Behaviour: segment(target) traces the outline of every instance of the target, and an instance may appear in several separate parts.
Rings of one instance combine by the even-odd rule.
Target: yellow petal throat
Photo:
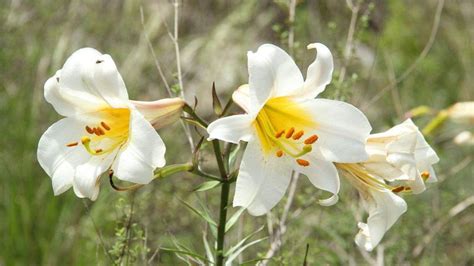
[[[288,155],[294,158],[298,158],[306,154],[312,150],[312,144],[318,139],[318,135],[305,136],[305,131],[317,129],[317,124],[306,109],[298,102],[290,97],[277,97],[269,100],[259,112],[253,124],[259,138],[263,150],[265,154],[273,154],[277,157],[281,157],[284,155]],[[308,162],[302,159],[296,159],[297,163],[302,166],[309,166]]]
[[[110,108],[105,108],[93,113],[89,120],[91,122],[84,127],[84,134],[80,141],[83,147],[92,155],[99,155],[110,152],[127,142],[129,136],[130,116],[130,110],[127,108]],[[79,142],[72,142],[65,145],[68,147],[73,147],[78,146]]]

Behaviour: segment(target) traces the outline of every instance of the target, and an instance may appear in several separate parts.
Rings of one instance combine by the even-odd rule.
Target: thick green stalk
[[[225,227],[227,216],[227,208],[230,189],[230,182],[227,181],[228,177],[226,173],[222,155],[221,153],[219,141],[217,140],[212,140],[214,151],[218,165],[220,174],[223,181],[221,191],[221,197],[219,213],[218,234],[217,239],[217,243],[216,266],[222,266],[224,261],[224,253],[225,231]]]

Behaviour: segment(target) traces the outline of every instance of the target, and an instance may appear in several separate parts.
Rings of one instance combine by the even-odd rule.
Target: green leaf
[[[184,122],[189,123],[195,126],[199,127],[203,129],[206,129],[206,127],[194,119],[189,117],[186,117],[182,116],[181,118]]]
[[[179,198],[180,202],[181,202],[193,212],[205,220],[212,226],[217,227],[217,223],[214,221],[212,219],[208,214],[198,210],[186,202],[180,199]]]
[[[269,237],[264,237],[251,242],[247,244],[239,249],[234,253],[226,260],[226,264],[224,265],[232,265],[232,261],[238,256],[247,248],[260,242],[268,238]]]
[[[206,235],[203,231],[203,241],[206,252],[206,255],[209,261],[213,264],[214,264],[214,256],[212,252],[209,244],[206,237]]]
[[[259,228],[254,232],[250,234],[244,238],[237,244],[229,249],[225,254],[226,258],[228,256],[238,249],[249,239],[259,232],[265,227],[263,226],[262,226]]]
[[[215,114],[219,116],[221,115],[223,110],[222,107],[221,103],[217,95],[217,93],[215,88],[215,84],[213,81],[212,89],[213,107]]]
[[[236,212],[232,215],[232,216],[226,223],[225,228],[225,232],[226,232],[237,222],[239,218],[245,210],[245,208],[241,208]]]
[[[202,260],[208,262],[209,262],[209,260],[203,256],[200,255],[190,251],[181,250],[177,249],[167,248],[160,248],[160,250],[166,251],[168,252],[182,254],[192,257],[196,259]]]
[[[218,181],[212,180],[210,181],[204,182],[200,184],[197,188],[194,189],[194,191],[206,191],[211,189],[217,186],[222,182]]]

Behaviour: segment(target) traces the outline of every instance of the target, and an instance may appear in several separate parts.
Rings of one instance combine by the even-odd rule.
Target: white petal
[[[182,99],[177,97],[175,98],[166,98],[154,101],[130,101],[137,110],[152,124],[155,129],[165,127],[173,123],[179,119],[182,112],[182,108],[186,102]]]
[[[209,134],[209,139],[219,139],[224,141],[238,144],[240,140],[246,141],[250,141],[253,133],[252,128],[252,123],[254,120],[254,116],[243,114],[245,115],[235,115],[221,118],[213,122],[208,126],[207,130]]]
[[[407,180],[410,178],[404,174],[401,170],[388,163],[385,161],[383,162],[371,162],[363,163],[364,167],[370,172],[379,177],[383,178],[383,179],[391,182],[397,180]]]
[[[251,215],[257,216],[265,214],[269,211],[280,201],[288,187],[291,176],[291,168],[285,158],[277,158],[272,156],[267,158],[263,155],[262,150],[258,141],[251,141],[248,144],[244,154],[237,179],[236,188],[233,203],[234,207],[239,206],[246,207]]]
[[[66,102],[70,104],[75,104],[86,111],[96,110],[104,107],[102,105],[106,105],[114,107],[124,107],[128,97],[125,85],[120,74],[117,69],[115,63],[109,55],[105,55],[92,48],[82,48],[73,53],[67,60],[61,71],[61,75],[59,81],[60,92]]]
[[[262,107],[269,97],[275,97],[291,95],[298,89],[303,86],[304,81],[301,73],[293,60],[285,51],[274,45],[268,44],[264,44],[258,48],[256,53],[248,52],[248,59],[250,103],[250,113],[256,113]]]
[[[405,174],[396,179],[399,180],[405,180],[405,182],[412,190],[412,192],[417,194],[423,192],[426,188],[423,180],[421,177],[417,167],[414,154],[394,153],[387,155],[387,161],[392,165]],[[383,177],[385,180],[385,176],[380,176]]]
[[[301,91],[298,94],[306,98],[315,98],[319,94],[324,91],[327,85],[331,82],[333,70],[334,68],[332,55],[329,49],[324,45],[320,43],[313,43],[307,46],[308,49],[317,49],[317,55],[314,62],[308,67],[306,79],[303,86]]]
[[[370,190],[371,197],[369,202],[366,202],[368,208],[369,216],[367,224],[359,223],[360,230],[355,239],[356,244],[364,248],[368,251],[373,250],[383,237],[386,231],[388,231],[403,213],[406,212],[407,208],[406,202],[401,198],[388,190],[382,191],[374,190]]]
[[[87,197],[93,201],[97,199],[99,192],[99,179],[101,175],[109,169],[115,157],[116,152],[111,152],[111,153],[99,156],[92,156],[90,160],[83,164],[77,167],[73,181],[74,191],[78,197],[83,198]]]
[[[80,140],[84,127],[79,121],[72,118],[65,118],[51,125],[41,137],[38,145],[37,156],[38,161],[47,174],[52,178],[52,183],[55,196],[58,195],[69,189],[72,185],[76,167],[81,164],[87,161],[90,157],[83,147],[78,146],[72,147],[66,147],[67,144]]]
[[[310,162],[310,165],[305,167],[295,164],[294,170],[307,176],[312,184],[316,187],[323,190],[327,191],[333,194],[332,201],[324,201],[323,199],[323,204],[327,206],[329,202],[333,204],[337,203],[337,195],[339,191],[340,187],[340,182],[337,170],[333,163],[320,159],[319,159],[314,156],[308,156],[304,158]]]
[[[149,122],[137,111],[132,111],[131,116],[129,142],[120,151],[116,158],[113,166],[114,174],[119,179],[136,183],[145,184],[149,183],[153,178],[155,169],[165,165],[165,154],[166,148],[161,138]]]
[[[249,85],[245,84],[240,86],[237,90],[233,92],[232,97],[233,101],[249,114],[250,106],[250,98]]]
[[[371,130],[371,126],[363,113],[353,106],[344,102],[324,99],[310,99],[302,102],[317,124],[317,129],[308,134],[316,133],[319,137],[318,141],[313,145],[313,149],[319,149],[326,160],[336,162],[346,163],[355,162],[359,162],[367,160],[368,156],[365,150],[365,144]]]

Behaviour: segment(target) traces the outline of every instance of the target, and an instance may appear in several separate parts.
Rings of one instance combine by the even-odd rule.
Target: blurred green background
[[[40,135],[59,117],[43,98],[43,84],[77,48],[89,46],[111,55],[118,66],[133,99],[152,100],[167,96],[145,37],[146,32],[170,85],[177,85],[175,50],[167,31],[173,27],[174,10],[171,2],[166,0],[95,1],[87,0],[5,0],[0,3],[0,156],[0,265],[84,265],[135,264],[186,265],[174,255],[158,248],[173,247],[175,240],[204,255],[202,240],[205,223],[185,208],[177,199],[183,199],[195,206],[206,205],[217,216],[219,189],[193,193],[194,188],[205,180],[189,175],[176,175],[164,180],[158,180],[135,192],[114,192],[104,177],[99,199],[95,202],[76,198],[71,190],[54,198],[50,180],[36,162],[36,148]],[[343,0],[298,1],[294,25],[294,57],[304,74],[315,53],[304,48],[311,42],[323,42],[333,51],[336,67],[333,82],[323,95],[352,102],[367,114],[376,133],[404,120],[405,113],[417,106],[426,105],[436,110],[444,109],[457,102],[474,100],[474,2],[470,0],[425,1],[367,0],[353,3],[360,8],[354,13]],[[308,244],[308,265],[367,265],[474,265],[474,186],[473,145],[455,145],[452,138],[463,130],[473,131],[472,117],[469,124],[448,121],[428,138],[442,160],[436,167],[440,181],[422,194],[405,196],[409,210],[386,235],[378,249],[370,253],[360,251],[353,242],[358,221],[366,218],[355,191],[344,182],[338,205],[329,208],[317,205],[314,198],[320,195],[304,178],[300,178],[282,247],[269,265],[301,265]],[[288,7],[285,1],[185,1],[179,6],[179,39],[185,96],[190,103],[195,96],[199,99],[198,112],[209,120],[213,119],[210,106],[210,87],[214,80],[221,99],[226,102],[234,89],[247,81],[246,52],[268,42],[288,48]],[[191,156],[180,126],[178,122],[173,127],[159,130],[168,147],[167,158],[169,163],[187,162]],[[239,224],[227,237],[228,246],[237,243],[238,239],[268,222],[264,216],[256,218],[245,214]],[[250,260],[264,255],[270,245],[267,239],[247,250],[241,260]],[[414,119],[421,129],[433,118],[433,113]],[[352,17],[355,18],[352,46],[345,52]],[[272,212],[272,217],[279,217],[284,204],[284,199]],[[207,170],[215,171],[210,163]],[[267,235],[265,228],[259,235]]]

